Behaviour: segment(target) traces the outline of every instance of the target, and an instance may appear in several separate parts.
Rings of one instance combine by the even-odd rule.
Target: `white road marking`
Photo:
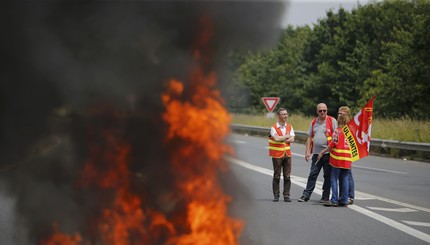
[[[372,210],[383,211],[393,212],[404,213],[413,212],[417,212],[417,210],[408,208],[391,208],[375,207],[368,207],[370,206],[366,207]]]
[[[356,194],[356,195],[354,199],[355,200],[371,200],[376,198],[374,198],[361,196],[357,195],[357,190],[355,194]]]
[[[391,173],[400,174],[409,174],[406,172],[397,171],[391,170],[382,169],[374,168],[361,166],[355,165],[352,167],[356,168],[369,170],[376,171]]]
[[[354,204],[355,205],[352,205],[347,207],[351,209],[361,213],[369,217],[388,225],[400,231],[404,232],[408,234],[424,241],[428,243],[430,243],[430,235],[427,234],[412,228],[401,223],[393,220],[381,215],[371,211],[363,208]]]
[[[408,234],[424,241],[430,243],[430,235],[412,228],[401,223],[366,209],[355,204],[353,205],[349,205],[348,208],[363,214],[378,221],[390,226],[400,231],[404,232]],[[273,175],[273,171],[265,168],[260,167],[232,157],[226,156],[227,160],[233,163],[254,171],[259,172],[271,176]],[[301,177],[291,175],[291,183],[295,184],[304,188],[306,187],[306,179]],[[317,195],[322,195],[321,189],[317,185],[314,191]],[[426,209],[425,207],[421,209]],[[366,193],[362,193],[366,195]]]
[[[422,222],[408,221],[401,221],[409,225],[419,226],[426,227],[430,227],[430,223],[426,222]]]
[[[245,141],[237,140],[229,140],[230,142],[238,144],[242,144],[247,143]]]
[[[370,194],[357,191],[356,192],[356,196],[360,196],[362,198],[367,198],[367,200],[372,199],[374,199],[389,203],[405,207],[413,209],[418,210],[425,212],[430,213],[430,209],[428,208],[423,207],[398,201],[382,197],[377,196]],[[360,198],[355,198],[358,199]]]

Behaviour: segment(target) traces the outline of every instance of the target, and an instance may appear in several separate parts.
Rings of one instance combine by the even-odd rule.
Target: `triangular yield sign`
[[[262,97],[262,99],[268,111],[271,112],[273,111],[280,99],[279,97]]]

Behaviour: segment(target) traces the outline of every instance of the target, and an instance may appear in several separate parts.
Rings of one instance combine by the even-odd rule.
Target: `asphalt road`
[[[430,244],[430,164],[420,162],[370,156],[353,163],[353,174],[355,179],[356,199],[354,204],[347,207],[326,207],[319,203],[321,196],[322,172],[320,173],[319,182],[309,202],[301,203],[297,201],[305,187],[311,164],[304,160],[305,148],[303,144],[292,144],[293,159],[292,174],[291,203],[282,202],[276,203],[272,202],[273,197],[271,188],[272,176],[272,165],[267,148],[267,139],[260,137],[233,134],[228,140],[235,148],[235,155],[227,157],[231,170],[228,179],[229,194],[233,196],[232,213],[246,223],[241,238],[241,244],[265,244],[270,245],[293,244],[385,244]]]
[[[369,156],[355,163],[353,167],[356,189],[356,203],[346,208],[325,207],[318,202],[321,197],[322,172],[316,188],[309,202],[303,203],[296,202],[305,187],[310,165],[304,158],[304,145],[292,143],[293,157],[291,203],[273,203],[271,186],[272,178],[272,163],[268,154],[266,138],[232,134],[228,141],[235,149],[235,155],[226,157],[229,168],[222,177],[222,183],[232,199],[230,204],[232,216],[243,221],[244,225],[240,240],[243,245],[299,245],[316,244],[320,245],[361,244],[383,245],[390,244],[430,244],[430,164],[420,162]],[[17,232],[15,224],[16,218],[13,213],[14,200],[3,195],[0,182],[0,245],[18,245],[25,244],[25,228]]]

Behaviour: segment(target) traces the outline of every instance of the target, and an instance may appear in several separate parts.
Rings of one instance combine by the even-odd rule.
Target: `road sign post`
[[[269,113],[266,114],[267,119],[268,118],[274,118],[275,114],[274,115],[273,111],[278,103],[280,99],[279,97],[262,97],[262,100],[266,107],[269,112]]]

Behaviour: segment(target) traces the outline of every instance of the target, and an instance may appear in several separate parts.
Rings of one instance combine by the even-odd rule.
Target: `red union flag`
[[[372,120],[373,106],[373,102],[376,97],[375,95],[374,97],[367,102],[367,103],[342,129],[345,134],[347,140],[351,150],[352,162],[354,162],[360,159],[365,157],[369,155],[370,140]]]

